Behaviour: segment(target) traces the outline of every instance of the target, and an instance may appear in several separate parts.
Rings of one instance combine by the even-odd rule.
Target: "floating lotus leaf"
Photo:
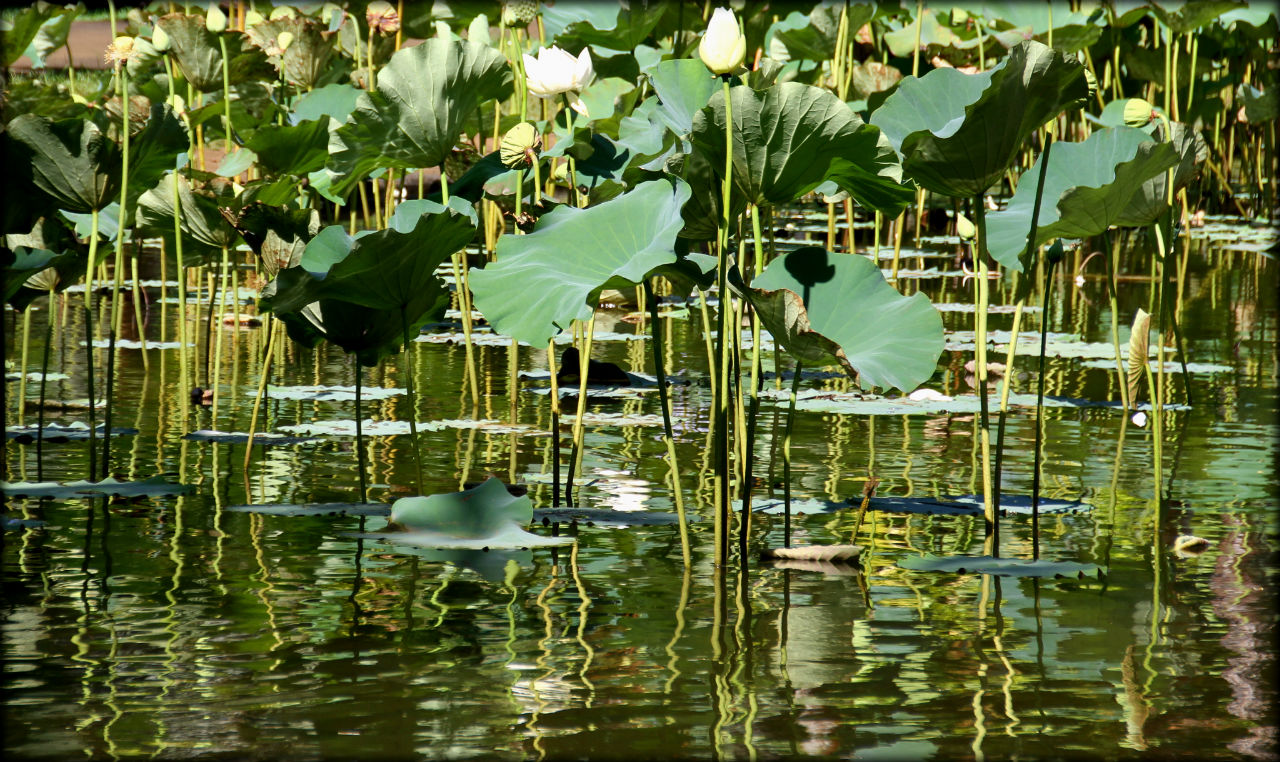
[[[226,432],[214,430],[197,430],[186,434],[181,438],[185,440],[233,444],[244,444],[249,442],[249,434],[245,432]],[[312,437],[296,437],[270,432],[255,432],[252,441],[254,445],[291,445],[314,441]]]
[[[506,59],[494,49],[481,43],[453,42],[432,38],[417,46],[398,51],[378,73],[376,90],[360,94],[354,111],[345,124],[330,133],[328,168],[337,175],[330,191],[343,197],[356,183],[377,168],[417,168],[439,166],[452,151],[467,120],[485,100],[505,98],[511,91],[512,74]]]
[[[809,366],[838,365],[857,377],[862,386],[893,386],[909,392],[933,375],[944,343],[941,316],[921,292],[906,298],[886,282],[879,269],[866,258],[854,255],[834,255],[819,247],[803,247],[775,259],[743,292],[772,336],[798,360]]]
[[[393,503],[390,520],[394,523],[407,529],[407,533],[382,536],[387,539],[423,547],[470,549],[510,549],[573,544],[573,537],[546,537],[530,533],[524,530],[533,520],[532,501],[526,496],[513,496],[499,479],[491,477],[478,486],[465,491],[421,497],[402,498]]]
[[[267,124],[256,130],[246,141],[246,145],[257,154],[257,164],[271,174],[300,176],[323,168],[328,157],[329,125],[327,118],[315,120],[303,120],[291,125],[281,125]]]
[[[1050,150],[1034,246],[1038,247],[1053,238],[1084,238],[1101,234],[1115,224],[1144,183],[1173,166],[1178,160],[1172,145],[1156,142],[1141,130],[1129,127],[1114,127],[1096,131],[1081,143],[1057,142]],[[1020,271],[1031,263],[1023,262],[1041,168],[1046,154],[1041,153],[1019,181],[1017,191],[1004,210],[989,214],[986,219],[988,253],[1003,266]]]
[[[45,498],[62,499],[101,496],[113,496],[126,497],[179,495],[190,491],[190,486],[168,482],[163,477],[158,476],[139,481],[122,481],[109,477],[98,482],[83,480],[65,483],[49,482],[39,482],[35,483],[21,482],[16,483],[0,482],[0,491],[10,498]]]
[[[225,510],[233,512],[253,513],[267,515],[294,517],[304,516],[375,516],[384,517],[390,515],[391,506],[381,503],[307,503],[303,504],[257,504],[228,506]]]
[[[843,545],[823,545],[799,546],[764,549],[761,557],[794,560],[833,563],[856,563],[859,559],[864,547],[859,545],[841,544]]]
[[[287,387],[268,385],[266,389],[266,395],[273,399],[317,401],[354,401],[356,390],[354,386],[326,386],[322,385],[294,386]],[[405,394],[406,389],[375,387],[361,389],[361,400],[377,400]],[[252,391],[245,391],[250,395],[257,395]]]
[[[989,556],[960,556],[944,557],[927,554],[922,556],[908,557],[899,561],[898,566],[908,570],[985,574],[1013,577],[1063,577],[1070,578],[1103,577],[1103,570],[1098,565],[1069,562],[1054,562],[1042,560],[1030,560],[1003,558],[996,558]]]
[[[535,509],[533,513],[534,521],[545,525],[553,522],[566,523],[575,523],[613,527],[646,526],[659,526],[676,524],[678,520],[677,514],[652,511],[624,511],[609,509],[568,508],[554,508],[550,509]]]
[[[541,217],[532,233],[522,236],[505,236],[499,239],[496,260],[483,269],[473,269],[469,278],[476,305],[497,332],[543,347],[552,337],[569,326],[573,319],[587,320],[591,315],[600,291],[605,287],[618,288],[636,285],[662,267],[676,264],[675,238],[682,225],[680,210],[691,191],[682,181],[649,181],[610,201],[583,210],[562,205]]]
[[[878,128],[867,124],[843,102],[825,89],[788,81],[759,92],[743,85],[731,89],[734,146],[732,195],[764,207],[790,203],[830,179],[866,207],[894,216],[915,198],[912,188],[902,184],[902,170],[896,155]],[[696,152],[703,155],[717,177],[725,163],[725,109],[723,92],[713,95],[709,105],[696,114],[691,137]],[[695,193],[720,195],[719,178],[710,188],[697,187]]]
[[[63,443],[73,441],[81,441],[89,439],[91,429],[87,424],[78,421],[65,425],[54,422],[45,424],[43,428],[35,425],[17,426],[10,425],[6,430],[6,438],[14,440],[22,444],[28,444],[40,439],[47,443]],[[111,436],[124,436],[138,434],[138,429],[123,427],[111,428]],[[104,438],[106,431],[105,426],[100,424],[93,429],[95,436]]]
[[[1073,58],[1031,40],[1016,45],[1001,63],[985,72],[969,75],[952,68],[935,69],[922,77],[906,77],[871,117],[871,123],[881,128],[901,157],[904,173],[931,191],[953,197],[975,197],[998,181],[1034,131],[1065,109],[1081,101],[1089,95],[1083,66]]]

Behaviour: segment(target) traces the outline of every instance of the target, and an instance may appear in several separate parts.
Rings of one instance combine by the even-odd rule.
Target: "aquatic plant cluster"
[[[5,425],[4,495],[26,507],[4,530],[32,531],[47,500],[169,498],[194,487],[162,476],[117,479],[122,443],[138,431],[118,425],[133,401],[118,366],[121,351],[178,367],[165,416],[182,440],[242,447],[245,511],[256,515],[359,517],[357,579],[365,540],[471,559],[495,551],[568,548],[582,603],[575,536],[558,525],[623,524],[668,532],[686,577],[704,560],[718,577],[737,568],[744,603],[753,568],[860,574],[867,512],[969,517],[982,522],[981,555],[923,553],[898,560],[905,571],[1104,580],[1106,565],[1041,550],[1040,518],[1084,505],[1041,496],[1042,459],[1053,457],[1045,411],[1064,404],[1114,409],[1151,437],[1150,483],[1158,507],[1169,493],[1171,413],[1195,407],[1190,374],[1204,369],[1182,336],[1192,239],[1227,216],[1262,234],[1258,268],[1273,267],[1279,29],[1273,10],[1244,2],[812,3],[553,2],[155,3],[109,10],[110,42],[89,68],[71,43],[85,7],[41,2],[4,12],[1,47],[8,70],[0,114],[0,160],[12,175],[1,214],[4,289]],[[837,506],[792,495],[796,415],[806,410],[873,416],[930,411],[973,415],[974,496],[878,496],[875,471]],[[596,426],[660,429],[671,512],[595,508],[583,464]],[[1091,260],[1107,301],[1108,342],[1052,350],[1084,357],[1108,374],[1106,393],[1075,401],[1045,394],[1053,291],[1067,270],[1082,284]],[[268,448],[319,452],[328,437],[350,437],[355,489],[333,504],[267,504]],[[511,436],[511,477],[470,483],[470,449],[455,490],[431,495],[426,434],[446,428]],[[953,333],[909,266],[927,240],[953,247],[956,281],[972,291],[972,333]],[[460,344],[464,416],[424,420],[421,352],[428,341]],[[632,371],[599,360],[598,316],[618,305],[641,330]],[[286,365],[327,347],[344,354],[350,386],[310,387],[280,387]],[[354,421],[270,425],[262,409],[277,401],[353,403]],[[793,516],[837,510],[854,517],[825,544],[792,543]],[[696,334],[703,374],[673,374],[671,330],[676,320]],[[517,440],[547,438],[541,484],[517,484]],[[1152,549],[1191,558],[1210,544],[1192,533],[1163,531],[1157,506]],[[946,395],[944,352],[970,352],[971,396]],[[84,454],[78,480],[45,481],[49,446]],[[1014,448],[1032,452],[1030,494],[1002,488]],[[402,480],[376,479],[369,437],[385,438]],[[505,349],[509,416],[492,412],[495,352]],[[657,415],[600,413],[600,399],[656,399]],[[1117,285],[1127,278],[1151,284],[1145,309],[1122,311]],[[50,347],[83,344],[75,377],[51,371]],[[818,240],[793,241],[791,212],[815,210]],[[1032,394],[1013,392],[1018,353],[1035,353]],[[1010,520],[1028,525],[1029,558],[1009,558]],[[677,455],[692,431],[705,434],[700,473]],[[535,392],[549,423],[522,421],[515,399]],[[85,400],[50,399],[48,385],[73,380]],[[835,378],[840,392],[804,388],[805,380]],[[1011,331],[989,330],[991,316],[1012,314]],[[51,410],[74,415],[70,424],[46,420]]]

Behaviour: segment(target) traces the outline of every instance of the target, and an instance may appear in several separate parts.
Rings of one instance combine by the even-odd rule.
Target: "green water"
[[[1047,409],[1043,490],[1048,497],[1085,500],[1087,511],[1041,517],[1041,557],[1103,565],[1105,579],[1031,579],[906,571],[896,562],[925,552],[982,554],[982,519],[870,512],[859,541],[867,547],[860,575],[784,570],[756,561],[756,550],[782,544],[781,516],[756,515],[749,570],[713,568],[706,367],[699,315],[669,320],[669,371],[691,383],[673,391],[681,477],[694,521],[694,568],[684,571],[675,526],[578,527],[576,549],[448,555],[358,538],[360,518],[265,516],[228,510],[239,503],[356,501],[355,454],[350,436],[255,450],[246,475],[243,446],[184,440],[176,350],[119,351],[113,424],[140,430],[113,440],[112,473],[137,479],[158,474],[193,487],[186,497],[9,502],[7,516],[48,522],[4,532],[3,717],[6,753],[23,758],[439,758],[888,757],[1264,757],[1276,754],[1275,610],[1277,530],[1277,272],[1273,259],[1197,244],[1191,250],[1180,312],[1190,359],[1230,369],[1192,375],[1193,409],[1169,414],[1164,502],[1154,500],[1151,428],[1136,428],[1112,408]],[[859,495],[869,472],[881,481],[877,495],[920,497],[978,492],[973,414],[866,416],[801,412],[796,422],[792,487],[798,497],[841,500]],[[449,429],[421,433],[425,493],[452,491],[489,474],[530,484],[536,508],[550,505],[547,397],[521,390],[514,400],[516,420],[534,433]],[[588,426],[583,501],[596,509],[673,511],[660,426]],[[418,421],[477,418],[512,421],[506,347],[478,348],[481,409],[471,410],[462,346],[417,343]],[[197,408],[184,429],[247,430],[265,330],[217,328],[227,349],[218,422]],[[1047,326],[1097,343],[1110,341],[1110,311],[1097,260],[1077,287],[1070,259],[1053,292]],[[370,498],[382,502],[413,493],[414,466],[407,436],[369,437]],[[352,365],[340,350],[282,349],[272,384],[352,384]],[[1113,374],[1072,359],[1049,359],[1048,393],[1097,400],[1119,398]],[[81,323],[74,308],[51,349],[51,368],[72,378],[48,384],[51,399],[85,398]],[[1030,493],[1032,409],[1015,407],[1009,416],[1002,481],[1007,494]],[[354,416],[352,402],[267,400],[264,429]],[[850,510],[796,518],[797,543],[849,542],[856,516]],[[44,480],[85,478],[84,443],[46,444]],[[652,373],[648,341],[602,341],[595,357]],[[938,302],[971,302],[971,285],[951,276],[906,281]],[[944,352],[931,388],[964,394],[967,352]],[[10,481],[36,479],[36,447],[9,441],[4,455]],[[1016,516],[1004,522],[1003,553],[1030,558],[1030,520]],[[1148,280],[1120,282],[1121,324],[1151,302]],[[592,405],[597,413],[658,414],[656,395]],[[175,309],[152,302],[147,335],[175,339]],[[404,387],[404,362],[395,358],[365,377],[366,386]],[[407,398],[365,401],[367,418],[407,420]],[[762,404],[757,473],[767,470],[776,407]],[[41,299],[33,316],[28,368],[38,371],[47,312]],[[601,313],[599,331],[649,333],[612,309]],[[1013,391],[1034,393],[1034,357],[1018,357]],[[1209,540],[1206,553],[1182,558],[1170,546],[1184,532]],[[7,313],[7,359],[18,363],[22,321]],[[545,370],[544,350],[521,348],[520,369]],[[946,311],[947,329],[972,330],[972,312]],[[18,382],[9,382],[8,422],[16,423]],[[814,378],[805,387],[848,388],[845,379]],[[1173,402],[1183,401],[1180,374],[1169,375]],[[86,420],[83,412],[55,412],[50,421]],[[992,315],[992,329],[1008,329],[1011,314]],[[203,322],[193,363],[203,362]],[[1010,302],[1004,283],[992,303]]]

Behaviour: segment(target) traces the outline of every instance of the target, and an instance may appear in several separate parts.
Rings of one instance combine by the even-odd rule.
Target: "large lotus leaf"
[[[439,288],[425,288],[411,296],[402,313],[400,309],[376,309],[332,298],[324,298],[291,312],[276,312],[291,338],[310,348],[325,340],[356,356],[358,362],[367,367],[376,366],[383,358],[400,352],[406,331],[411,336],[416,336],[425,324],[441,319],[448,304],[447,292]]]
[[[1168,172],[1161,172],[1148,179],[1137,192],[1131,196],[1128,204],[1115,220],[1114,225],[1138,227],[1153,224],[1168,207]],[[1171,123],[1171,138],[1168,144],[1172,146],[1177,156],[1177,164],[1173,172],[1173,188],[1175,193],[1193,180],[1198,174],[1203,163],[1208,155],[1208,147],[1199,132],[1180,123]],[[1163,140],[1164,129],[1159,129],[1154,136],[1156,140]]]
[[[830,178],[865,206],[894,216],[915,197],[911,188],[901,183],[901,168],[894,153],[877,128],[867,124],[843,102],[825,89],[788,81],[761,91],[744,86],[732,88],[734,194],[763,207],[790,203]],[[725,106],[723,92],[712,96],[710,104],[696,115],[691,136],[696,151],[703,154],[714,170],[725,165]],[[718,181],[712,192],[719,193]]]
[[[632,51],[647,39],[671,3],[663,2],[637,2],[624,5],[587,1],[561,0],[551,5],[543,5],[540,10],[547,40],[576,53],[585,45],[594,45],[611,50]]]
[[[807,16],[795,10],[785,18],[772,24],[766,33],[766,38],[775,43],[768,48],[771,52],[775,45],[781,45],[786,51],[788,60],[805,60],[821,62],[831,59],[834,55],[837,41],[840,10],[834,6],[819,4]],[[852,28],[856,29],[871,16],[868,10],[865,18]],[[860,12],[866,6],[854,6]]]
[[[70,119],[55,122],[43,116],[25,114],[17,117],[8,124],[7,133],[13,141],[11,147],[17,161],[27,163],[35,186],[53,198],[60,208],[73,212],[85,213],[101,209],[118,198],[121,161],[120,148],[91,120]]]
[[[497,331],[537,346],[545,346],[550,338],[568,327],[573,319],[586,320],[593,314],[594,298],[605,285],[639,284],[656,268],[676,262],[675,239],[682,226],[681,210],[691,191],[683,181],[657,180],[638,184],[634,189],[603,204],[585,209],[561,206],[542,216],[530,235],[506,236],[499,239],[496,261],[481,269],[473,269],[469,278],[477,307]]]
[[[51,267],[58,272],[57,283],[64,288],[75,280],[74,274],[83,273],[86,259],[75,252],[57,252],[46,249],[34,249],[18,245],[12,251],[14,259],[3,268],[3,300],[21,311],[37,297],[48,293],[48,289],[38,288],[28,282],[31,277]]]
[[[494,476],[479,485],[465,491],[421,497],[400,498],[391,505],[391,521],[409,531],[379,537],[421,547],[456,549],[482,549],[497,550],[573,544],[573,537],[550,537],[533,534],[524,530],[533,520],[532,503],[528,496],[512,496],[503,483]]]
[[[259,128],[246,141],[246,146],[256,153],[258,165],[273,175],[286,175],[301,176],[323,168],[328,157],[329,124],[327,119],[317,120],[306,120],[290,125],[267,124]]]
[[[686,141],[692,129],[695,114],[706,106],[714,93],[721,89],[719,82],[699,59],[673,59],[657,63],[649,74],[649,79],[660,104],[654,112],[677,136]]]
[[[449,208],[425,199],[405,202],[397,208],[387,229],[350,237],[340,225],[328,226],[307,244],[298,266],[281,270],[270,295],[264,292],[263,308],[282,313],[295,311],[322,298],[337,299],[381,310],[406,310],[407,319],[417,320],[418,314],[408,314],[409,305],[420,303],[425,295],[432,304],[445,294],[444,286],[434,274],[436,268],[473,238],[476,228],[473,209],[465,202],[452,200]]]
[[[306,120],[323,120],[323,117],[330,117],[341,123],[345,122],[353,111],[360,96],[363,91],[348,84],[330,84],[301,95],[293,103],[290,119],[294,124]]]
[[[919,31],[915,21],[905,24],[902,28],[884,33],[883,39],[892,54],[898,58],[910,57],[915,46],[918,33],[921,48],[965,47],[965,41],[951,28],[939,22],[937,16],[937,11],[926,9],[920,17]],[[976,35],[973,42],[976,44]]]
[[[1185,34],[1213,22],[1226,12],[1234,9],[1246,7],[1248,3],[1238,0],[1191,0],[1187,2],[1179,4],[1176,10],[1163,8],[1156,2],[1151,3],[1152,9],[1159,20],[1177,34]]]
[[[299,265],[307,243],[316,236],[320,228],[320,217],[315,209],[290,209],[286,207],[269,205],[261,202],[250,202],[236,212],[224,211],[224,216],[257,255],[268,278],[274,278],[280,269]]]
[[[43,68],[47,57],[53,52],[66,45],[72,22],[86,10],[82,2],[73,6],[55,7],[57,14],[42,24],[26,51],[32,62],[33,68]]]
[[[1239,99],[1243,104],[1246,118],[1250,123],[1257,124],[1276,119],[1280,104],[1275,85],[1264,91],[1254,87],[1247,83],[1242,83],[1238,90]]]
[[[1031,560],[985,556],[954,556],[948,557],[926,554],[922,556],[909,556],[899,561],[899,567],[909,570],[988,574],[1013,577],[1059,577],[1070,578],[1103,577],[1103,570],[1097,565],[1063,561]]]
[[[512,74],[505,58],[492,48],[480,43],[449,41],[433,38],[417,46],[398,51],[378,74],[378,90],[360,95],[354,112],[345,124],[331,132],[329,167],[336,175],[331,192],[344,196],[355,183],[377,168],[420,168],[440,165],[453,149],[469,116],[486,100],[503,98],[511,92]]]
[[[174,184],[176,183],[181,216],[180,222],[184,250],[182,266],[187,267],[202,264],[224,247],[235,247],[238,234],[225,219],[219,209],[218,199],[211,192],[194,190],[188,180],[177,172],[172,172],[163,177],[156,186],[139,196],[135,222],[140,229],[158,234],[166,240],[166,251],[177,253],[174,244]]]
[[[219,35],[208,31],[204,15],[174,13],[159,17],[156,23],[170,38],[170,52],[182,73],[195,89],[204,93],[219,92],[223,89],[221,45]],[[265,71],[272,72],[262,51],[251,45],[242,33],[227,30],[220,34],[227,47],[229,79],[232,85],[258,78]]]
[[[11,15],[7,14],[0,22],[0,57],[4,66],[8,67],[21,57],[37,35],[43,24],[63,12],[62,7],[39,0],[34,5]]]
[[[896,387],[908,392],[932,377],[945,342],[941,316],[922,292],[905,297],[887,283],[877,266],[863,256],[832,254],[819,247],[803,247],[775,259],[744,291],[775,340],[806,365],[839,365],[851,374],[856,374],[862,386]]]
[[[969,75],[952,68],[935,69],[922,77],[906,77],[871,117],[872,124],[878,125],[901,156],[905,173],[930,191],[953,197],[972,197],[982,193],[999,180],[1035,130],[1065,109],[1087,97],[1088,91],[1083,65],[1070,57],[1031,40],[1015,46],[1003,62],[985,72]]]
[[[313,88],[328,70],[336,45],[336,36],[315,19],[297,15],[271,19],[247,28],[246,33],[251,43],[263,51],[269,61],[278,71],[282,71],[290,84],[309,89]],[[279,37],[286,33],[292,36],[288,46],[281,51]]]
[[[902,79],[903,75],[899,69],[873,60],[869,60],[865,62],[853,64],[850,68],[850,81],[855,93],[865,98],[874,93],[887,91],[894,87]]]
[[[1131,199],[1149,179],[1173,166],[1178,159],[1172,145],[1155,142],[1143,131],[1128,126],[1098,130],[1082,143],[1058,142],[1050,150],[1034,246],[1038,247],[1052,238],[1084,238],[1101,234],[1115,224]],[[1045,154],[1041,153],[1023,176],[1015,193],[1005,210],[986,215],[987,251],[1003,266],[1019,271],[1030,263],[1020,260],[1026,251],[1038,180]]]

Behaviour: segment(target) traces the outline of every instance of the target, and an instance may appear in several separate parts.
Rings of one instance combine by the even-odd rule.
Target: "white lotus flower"
[[[729,8],[717,8],[714,12],[699,46],[699,54],[701,59],[713,73],[720,75],[734,72],[744,63],[746,48],[746,39],[741,31],[734,13]]]
[[[568,52],[556,46],[540,48],[537,59],[527,54],[523,55],[527,87],[530,94],[540,98],[551,98],[564,93],[573,109],[584,116],[589,116],[585,107],[576,94],[589,83],[594,75],[594,68],[588,48],[584,48],[576,58]]]

